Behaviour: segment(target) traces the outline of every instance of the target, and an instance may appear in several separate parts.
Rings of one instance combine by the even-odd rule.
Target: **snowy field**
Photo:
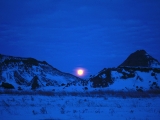
[[[114,95],[100,95],[102,96],[94,95],[76,95],[72,94],[66,95],[68,94],[44,95],[30,95],[14,94],[16,95],[8,94],[1,94],[0,97],[0,119],[3,120],[29,120],[27,119],[34,120],[42,119],[63,120],[154,120],[159,120],[160,118],[160,96],[148,97],[131,97],[125,96],[121,97],[121,96],[118,97]]]

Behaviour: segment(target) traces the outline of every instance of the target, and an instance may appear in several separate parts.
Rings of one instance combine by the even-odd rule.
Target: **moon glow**
[[[77,72],[78,75],[81,76],[84,74],[84,70],[80,69],[78,69]]]

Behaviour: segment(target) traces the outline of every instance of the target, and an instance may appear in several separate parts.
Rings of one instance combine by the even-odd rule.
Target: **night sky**
[[[129,54],[141,49],[145,49],[152,56],[160,61],[160,0],[0,0],[0,54],[24,57],[31,57],[42,61],[45,60],[54,67],[64,72],[74,74],[74,70],[78,67],[86,68],[86,78],[92,74],[96,74],[105,67],[116,67],[122,63],[127,58]]]

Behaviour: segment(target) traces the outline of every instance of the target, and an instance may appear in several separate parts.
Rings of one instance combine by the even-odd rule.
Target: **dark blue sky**
[[[91,74],[95,74],[105,67],[116,67],[126,59],[130,53],[134,52],[139,49],[144,49],[151,55],[160,61],[160,0],[0,0],[0,53],[8,55],[26,57],[32,57],[40,60],[44,60],[56,68],[64,72],[73,73],[73,70],[77,67],[84,67],[88,72],[87,77]]]

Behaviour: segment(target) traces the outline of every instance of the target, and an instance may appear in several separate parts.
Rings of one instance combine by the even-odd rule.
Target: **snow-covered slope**
[[[114,90],[134,90],[141,91],[153,89],[159,89],[160,83],[160,69],[156,68],[138,68],[126,67],[122,67],[120,68],[115,68],[103,69],[103,70],[99,72],[99,74],[90,78],[91,84],[92,82],[92,87],[97,88],[103,87],[106,88]]]
[[[114,84],[110,85],[109,87],[110,89],[119,90],[134,90],[141,91],[153,89],[159,89],[160,81],[160,69],[150,69],[146,68],[147,71],[146,71],[142,69],[141,70],[137,69],[132,70],[132,68],[128,69],[124,68],[121,68],[122,72],[114,71],[110,72],[112,73],[112,77],[114,80]]]
[[[79,82],[83,81],[83,80],[77,77],[67,73],[62,72],[53,67],[46,62],[44,61],[39,61],[35,59],[31,58],[25,58],[9,56],[4,55],[0,55],[0,83],[8,83],[13,85],[15,89],[42,89],[49,88],[53,91],[54,87],[65,86],[68,84],[76,84]]]
[[[153,89],[160,89],[160,63],[156,59],[151,56],[144,50],[138,50],[130,55],[123,63],[116,68],[110,68],[101,70],[97,75],[91,77],[90,79],[92,87],[97,88],[104,88],[116,90],[134,90],[141,91]]]

